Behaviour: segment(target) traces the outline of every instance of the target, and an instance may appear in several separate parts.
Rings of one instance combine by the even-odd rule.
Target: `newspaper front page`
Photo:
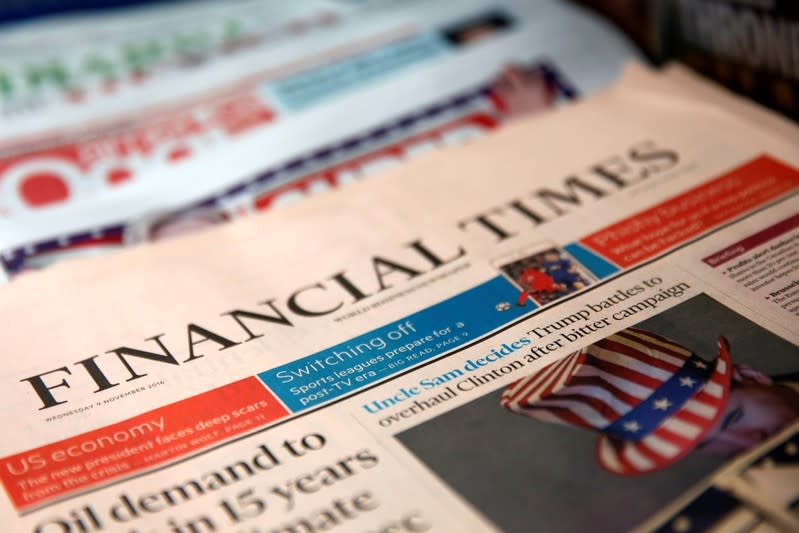
[[[2,287],[5,350],[0,477],[4,490],[0,520],[9,530],[48,533],[116,531],[213,532],[622,531],[793,531],[797,526],[799,283],[796,276],[799,257],[799,136],[795,127],[676,69],[656,74],[632,66],[615,88],[531,121],[523,120],[444,153],[432,153],[348,189],[196,234],[82,262],[65,262]]]

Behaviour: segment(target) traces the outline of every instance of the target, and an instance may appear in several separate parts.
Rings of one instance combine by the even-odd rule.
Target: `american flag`
[[[727,341],[721,336],[718,341],[718,357],[713,361],[706,361],[679,344],[647,331],[635,328],[628,328],[577,351],[531,375],[510,385],[503,393],[501,403],[511,411],[541,420],[585,428],[600,433],[596,448],[597,461],[605,470],[622,475],[635,475],[656,471],[678,460],[693,449],[716,424],[724,411],[730,386],[731,365]]]

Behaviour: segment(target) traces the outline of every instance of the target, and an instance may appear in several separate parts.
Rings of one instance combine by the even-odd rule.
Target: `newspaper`
[[[361,4],[320,0],[292,4],[270,0],[234,0],[223,5],[208,1],[156,6],[138,6],[97,11],[68,16],[62,15],[6,27],[0,37],[0,85],[3,89],[0,109],[4,118],[19,118],[67,109],[91,111],[100,101],[123,99],[128,91],[156,83],[176,74],[194,72],[245,55],[268,53],[271,48],[297,38],[320,32],[374,10],[374,3],[365,2]]]
[[[799,119],[799,103],[795,96],[799,87],[799,64],[795,59],[799,54],[799,47],[795,38],[799,20],[793,2],[782,0],[763,2],[736,2],[712,0],[695,1],[653,2],[654,53],[662,57],[678,58],[698,71],[717,79],[731,89],[746,95],[795,119]]]
[[[0,288],[5,350],[0,478],[5,491],[0,519],[10,530],[42,532],[149,531],[195,532],[444,531],[796,531],[797,420],[799,208],[799,136],[795,127],[678,69],[656,74],[633,65],[614,88],[531,120],[521,119],[467,144],[422,157],[339,191],[198,233],[84,261],[64,262]]]
[[[313,57],[327,49],[349,44],[351,54],[384,44],[389,37],[408,37],[435,28],[443,22],[473,17],[487,11],[510,12],[514,28],[535,27],[550,41],[550,48],[568,50],[574,42],[546,31],[546,25],[557,29],[565,23],[577,24],[585,44],[599,47],[597,61],[610,51],[634,55],[633,48],[603,20],[559,0],[543,0],[534,4],[513,0],[466,0],[446,9],[429,0],[356,2],[317,0],[293,4],[271,0],[235,0],[222,6],[212,2],[195,2],[189,5],[146,7],[78,17],[58,17],[46,24],[39,22],[8,28],[0,37],[0,109],[4,118],[13,119],[30,134],[55,129],[55,124],[73,127],[76,120],[95,120],[106,111],[115,115],[166,102],[179,103],[185,95],[223,88],[235,81],[270,82],[324,60],[336,59],[336,55]],[[416,46],[416,57],[406,57],[406,67],[433,58],[436,51],[444,58],[446,49],[429,46],[435,39],[428,39],[426,48]],[[399,71],[398,64],[383,65],[386,74]],[[21,132],[3,132],[2,139],[19,137]],[[396,55],[385,53],[384,61]],[[287,60],[306,63],[289,65]],[[372,43],[359,42],[371,37]]]
[[[375,172],[356,164],[342,177],[339,167],[344,161],[389,153],[395,161],[421,152],[391,147],[401,142],[417,142],[426,133],[428,149],[456,142],[504,122],[509,116],[559,102],[602,87],[616,77],[624,61],[636,55],[631,44],[599,20],[561,2],[526,3],[508,0],[487,5],[481,1],[459,2],[456,8],[427,0],[407,3],[381,2],[341,14],[336,22],[286,41],[268,41],[221,60],[181,70],[154,68],[150,81],[110,97],[89,99],[82,105],[52,105],[14,121],[0,166],[0,222],[12,236],[2,241],[5,270],[12,274],[64,257],[113,248],[147,239],[149,225],[164,217],[186,217],[180,211],[198,207],[220,210],[204,218],[226,219],[264,207],[263,193],[313,174],[335,176],[326,180],[334,185]],[[190,181],[175,179],[176,168],[192,167]],[[567,30],[581,32],[579,42],[567,36]],[[594,50],[590,61],[586,60],[584,47]]]

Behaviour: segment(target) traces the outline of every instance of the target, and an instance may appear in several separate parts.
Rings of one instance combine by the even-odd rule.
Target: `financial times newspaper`
[[[795,127],[676,68],[657,74],[632,66],[614,88],[535,119],[522,119],[462,146],[413,160],[371,181],[199,233],[83,261],[64,262],[1,287],[4,350],[0,518],[8,530],[46,533],[120,531],[214,532],[429,531],[796,531],[797,523],[799,289],[797,285],[799,160]]]
[[[171,10],[160,20],[142,16],[95,29],[108,39],[65,51],[52,60],[45,54],[22,61],[13,48],[7,57],[20,67],[9,68],[8,92],[0,102],[41,101],[39,105],[8,116],[0,143],[0,221],[12,237],[2,241],[3,268],[10,276],[67,257],[97,253],[220,222],[371,175],[392,164],[472,138],[521,115],[551,108],[610,83],[635,52],[622,36],[595,18],[563,2],[463,1],[454,6],[419,0],[411,2],[311,3],[238,2],[223,10],[207,5],[178,25]],[[224,21],[246,18],[253,24],[268,19],[257,39],[242,28],[236,39],[217,35]],[[96,71],[86,72],[88,59],[99,56],[113,65],[107,81]],[[152,46],[135,84],[129,80],[130,59],[144,54]],[[194,162],[198,171],[188,183],[173,179],[172,171]],[[82,98],[74,102],[57,82],[65,76]],[[60,35],[54,28],[39,39],[51,48]],[[194,49],[176,51],[174,41],[195,43]],[[272,27],[282,37],[268,38]]]

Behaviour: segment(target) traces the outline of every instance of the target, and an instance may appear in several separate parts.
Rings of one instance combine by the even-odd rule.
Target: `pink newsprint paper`
[[[779,527],[797,525],[789,491],[796,427],[790,373],[799,369],[796,298],[790,284],[796,277],[799,240],[795,223],[799,185],[799,136],[796,127],[673,66],[657,73],[632,64],[615,87],[443,151],[435,151],[342,190],[200,232],[87,260],[65,261],[0,287],[3,345],[0,465],[0,521],[14,531],[50,532],[141,531],[526,531],[536,522],[553,531],[619,530],[697,523],[699,505],[714,527],[728,520]],[[764,441],[733,450],[738,463],[713,454],[752,405],[740,391],[757,386],[780,406],[765,410],[774,424],[759,433]],[[752,260],[746,275],[702,261],[743,240],[752,244],[736,260]],[[181,181],[203,171],[203,160],[190,161],[174,178]],[[703,500],[712,491],[730,504],[720,511]],[[603,504],[573,507],[572,501],[589,493]],[[766,502],[757,496],[762,487],[780,496]],[[575,495],[551,489],[568,483]],[[619,504],[639,495],[640,505]]]

